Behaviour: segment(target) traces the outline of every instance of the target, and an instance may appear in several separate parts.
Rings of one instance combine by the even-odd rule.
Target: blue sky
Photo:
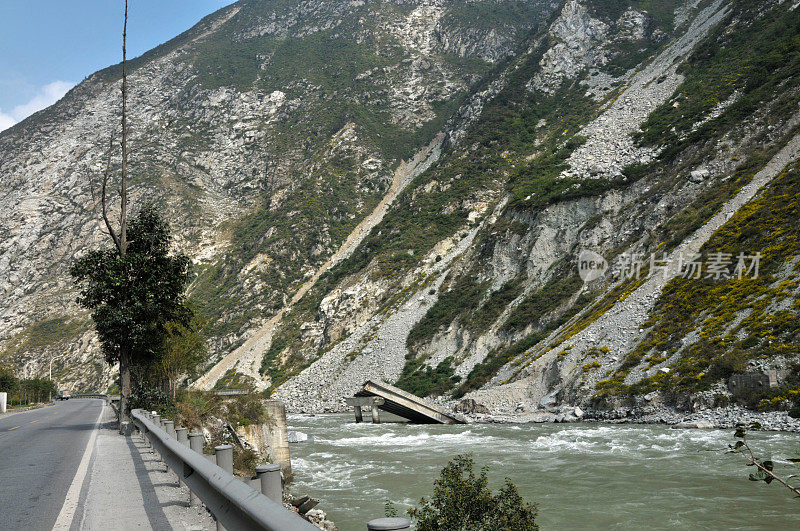
[[[121,34],[124,2],[120,0],[0,0],[0,130],[55,102],[70,88],[97,70],[121,61]],[[233,2],[229,0],[129,0],[128,57],[135,57],[181,33],[196,23],[203,17]]]

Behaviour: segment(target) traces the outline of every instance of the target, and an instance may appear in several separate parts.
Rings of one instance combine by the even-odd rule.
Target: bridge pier
[[[371,408],[372,422],[378,424],[380,422],[378,406],[383,405],[384,403],[384,399],[380,397],[375,397],[371,396],[369,397],[359,397],[345,398],[346,403],[354,408],[355,416],[355,422],[359,423],[363,422],[362,406]]]

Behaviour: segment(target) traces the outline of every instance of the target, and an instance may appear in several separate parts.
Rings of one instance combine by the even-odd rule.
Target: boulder
[[[699,420],[697,421],[686,421],[680,422],[671,426],[671,428],[676,429],[714,429],[714,424],[709,421],[705,420]]]
[[[307,434],[303,432],[296,431],[292,431],[288,433],[288,442],[293,443],[308,442],[313,441],[313,437],[311,437]]]
[[[490,413],[489,409],[485,406],[476,402],[474,399],[464,399],[460,402],[453,408],[455,412],[465,414],[488,414]]]
[[[690,175],[689,180],[694,183],[699,183],[703,181],[710,176],[709,170],[705,169],[699,169],[691,172]]]

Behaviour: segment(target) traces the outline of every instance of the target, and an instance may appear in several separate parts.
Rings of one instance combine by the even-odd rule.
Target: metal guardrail
[[[212,391],[214,395],[219,396],[233,396],[246,395],[250,394],[250,389],[221,389]]]
[[[113,401],[120,401],[120,395],[112,395],[96,393],[97,394],[78,394],[70,395],[70,398],[96,398],[108,400]]]
[[[160,455],[170,469],[177,473],[179,478],[206,506],[220,523],[232,531],[258,529],[280,531],[292,531],[296,530],[319,531],[316,527],[292,512],[258,492],[219,466],[210,462],[204,456],[181,443],[172,435],[155,423],[148,413],[142,410],[133,410],[131,414],[132,421]]]

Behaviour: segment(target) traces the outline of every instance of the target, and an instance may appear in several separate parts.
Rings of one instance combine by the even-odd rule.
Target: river
[[[800,500],[794,500],[788,490],[774,482],[770,485],[748,481],[747,476],[752,470],[741,456],[724,453],[733,440],[732,430],[677,430],[655,425],[553,424],[509,425],[487,424],[448,426],[398,423],[354,424],[352,414],[310,415],[289,415],[289,431],[300,431],[313,437],[313,441],[290,445],[295,479],[291,492],[308,494],[321,500],[320,506],[342,531],[365,530],[367,520],[383,516],[385,500],[392,500],[402,513],[423,496],[429,496],[439,471],[455,454],[472,453],[478,467],[488,465],[490,487],[497,490],[506,476],[516,484],[522,496],[538,505],[537,523],[544,529],[800,529]],[[800,436],[788,433],[754,432],[748,437],[753,448],[776,459],[776,472],[790,475],[794,466],[781,458],[792,457],[800,447]]]

